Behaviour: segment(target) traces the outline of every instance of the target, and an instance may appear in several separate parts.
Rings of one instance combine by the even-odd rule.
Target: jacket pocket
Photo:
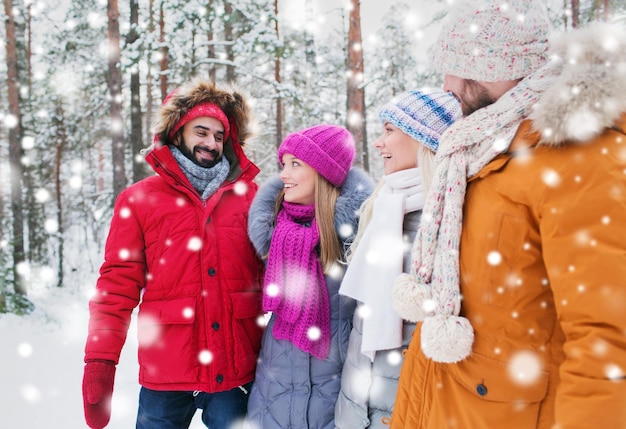
[[[192,383],[198,380],[200,364],[198,358],[198,339],[195,325],[196,309],[196,297],[184,297],[180,298],[154,301],[144,301],[140,306],[138,320],[139,357],[140,371],[140,380],[150,383],[160,384],[175,383]]]
[[[507,362],[500,361],[474,352],[469,358],[457,364],[445,364],[437,365],[441,370],[441,383],[446,397],[433,402],[432,418],[442,418],[447,415],[456,419],[459,427],[484,428],[509,427],[513,421],[516,427],[536,427],[542,402],[547,395],[549,376],[548,371],[540,371],[524,384],[511,379]]]
[[[506,307],[512,302],[516,302],[519,294],[523,291],[519,269],[520,259],[527,237],[527,226],[522,218],[502,213],[496,212],[492,223],[495,229],[493,233],[486,236],[484,252],[487,256],[483,262],[484,266],[483,270],[484,276],[483,284],[487,285],[486,296],[490,305],[497,307]]]
[[[253,376],[256,363],[261,345],[261,337],[263,334],[263,311],[261,308],[261,292],[232,292],[230,296],[233,308],[232,331],[231,343],[229,349],[234,351],[232,358],[235,373],[238,377]]]
[[[230,349],[234,350],[233,359],[233,365],[236,375],[241,378],[247,376],[253,377],[260,346],[263,329],[263,324],[261,302],[261,292],[236,292],[230,294],[233,309],[232,326],[232,336]]]

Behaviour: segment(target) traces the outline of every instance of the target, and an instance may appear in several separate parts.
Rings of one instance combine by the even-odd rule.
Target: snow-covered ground
[[[0,427],[8,429],[30,429],[41,428],[64,429],[86,428],[83,415],[82,396],[83,350],[87,332],[88,312],[88,300],[95,283],[95,274],[88,284],[59,289],[49,285],[29,293],[29,298],[36,304],[36,310],[31,315],[21,316],[0,314]],[[112,416],[108,429],[126,429],[135,427],[136,412],[139,388],[138,381],[137,346],[135,328],[133,324],[117,368],[112,408]],[[191,426],[195,429],[204,428],[197,413]]]

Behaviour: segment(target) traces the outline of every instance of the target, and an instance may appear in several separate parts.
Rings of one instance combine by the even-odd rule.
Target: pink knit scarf
[[[266,269],[264,288],[263,307],[265,311],[272,311],[275,315],[273,334],[275,338],[288,340],[301,349],[321,359],[326,357],[330,349],[330,316],[329,299],[320,260],[317,253],[317,246],[319,242],[319,232],[315,217],[315,205],[303,205],[283,202],[282,208],[278,214],[271,242]]]

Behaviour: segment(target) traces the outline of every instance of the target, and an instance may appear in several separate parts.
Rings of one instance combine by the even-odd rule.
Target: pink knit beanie
[[[486,82],[495,82],[526,77],[546,62],[548,46],[547,37],[550,30],[550,24],[544,2],[537,0],[467,0],[457,2],[444,22],[438,38],[431,50],[433,66],[440,72],[462,78]]]
[[[281,163],[284,154],[288,153],[305,162],[331,183],[335,186],[341,186],[346,178],[355,154],[355,149],[353,137],[345,128],[333,125],[322,124],[292,133],[285,138],[278,149],[278,158]]]

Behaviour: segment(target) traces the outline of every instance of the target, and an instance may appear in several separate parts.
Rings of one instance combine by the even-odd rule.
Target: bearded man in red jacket
[[[250,134],[250,110],[243,95],[237,91],[219,88],[212,82],[198,80],[172,92],[161,106],[155,126],[155,145],[145,158],[157,174],[132,185],[121,193],[117,199],[95,294],[90,301],[89,333],[86,343],[83,388],[84,407],[87,424],[94,429],[104,428],[109,423],[115,371],[127,334],[133,309],[138,305],[139,375],[140,390],[137,428],[187,428],[198,407],[202,410],[202,421],[210,428],[229,428],[245,415],[249,389],[254,376],[262,332],[261,285],[263,266],[248,238],[247,231],[248,210],[258,187],[253,181],[259,170],[244,154],[242,147]]]

